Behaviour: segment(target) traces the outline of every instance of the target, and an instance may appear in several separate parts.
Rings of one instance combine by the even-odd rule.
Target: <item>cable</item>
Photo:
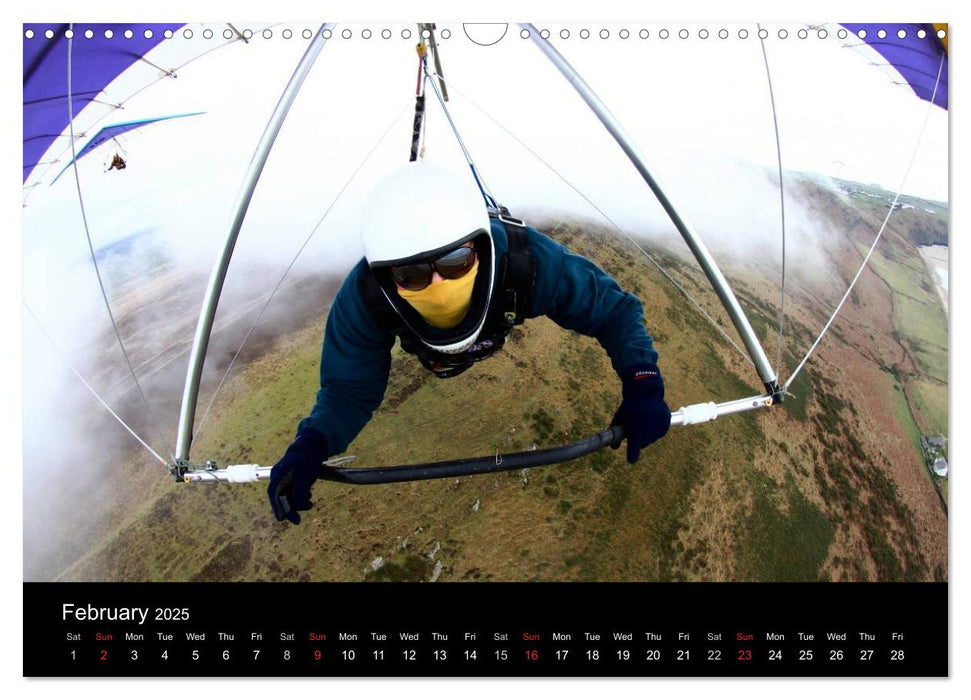
[[[773,88],[765,44],[761,31],[761,24],[756,24],[759,31],[760,43],[765,67],[773,119],[777,156],[779,184],[781,222],[781,256],[782,260],[778,344],[777,353],[776,376],[781,376],[783,349],[785,310],[786,256],[786,224],[784,186],[780,136]]]
[[[865,268],[883,233],[896,206],[919,150],[928,121],[933,108],[944,64],[945,56],[942,54],[934,89],[914,148],[894,198],[875,238],[857,272],[835,310],[814,342],[785,384],[783,390],[787,389],[813,353],[832,324]]]
[[[90,233],[85,211],[76,158],[72,88],[72,71],[73,37],[68,39],[67,74],[67,96],[71,142],[72,162],[82,219],[89,250],[101,293],[117,340],[136,388],[147,409],[151,420],[164,444],[165,440],[159,428],[159,421],[147,399],[135,373],[130,357],[125,347],[105,289]]]
[[[754,366],[754,361],[724,329],[656,259],[652,256],[625,230],[620,227],[617,223],[574,184],[512,132],[455,85],[454,81],[449,81],[448,85],[521,146],[555,175],[596,211],[619,233],[625,237],[637,250],[655,266],[702,315],[726,341],[730,343],[749,364]]]
[[[446,105],[439,87],[434,79],[432,79],[427,67],[427,56],[425,62],[425,73],[426,81],[430,83],[455,137],[472,172],[472,174],[485,200],[487,205],[498,209],[498,205],[490,190],[480,176],[475,166],[471,156],[456,126]],[[442,76],[436,73],[435,76],[445,85],[445,81]]]
[[[204,57],[210,53],[230,45],[241,40],[238,36],[230,40],[212,47],[193,57],[169,71],[165,71],[155,79],[136,90],[116,104],[109,102],[105,102],[95,99],[89,101],[108,106],[113,109],[103,114],[88,126],[87,131],[91,131],[112,114],[114,110],[125,108],[125,104],[141,93],[164,79],[177,77],[177,72],[194,62]],[[62,162],[62,155],[68,150],[66,146],[62,151],[55,156],[55,160],[44,163],[38,163],[36,167],[40,165],[52,165]],[[35,185],[40,183],[49,170],[49,167],[38,175]]]
[[[153,457],[165,465],[165,460],[158,454],[123,420],[91,386],[60,349],[36,316],[24,301],[22,303],[23,307],[31,317],[48,340],[53,348],[68,367],[88,390],[115,419],[147,450],[151,453]]]
[[[390,124],[344,184],[297,251],[262,307],[257,317],[245,335],[216,388],[200,420],[196,431],[196,439],[201,432],[202,428],[219,392],[228,378],[245,344],[261,320],[265,312],[302,253],[329,214],[360,171],[406,112],[409,105],[406,105],[395,117]]]

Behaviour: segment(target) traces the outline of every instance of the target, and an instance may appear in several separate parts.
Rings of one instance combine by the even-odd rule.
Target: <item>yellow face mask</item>
[[[470,305],[473,287],[478,268],[477,259],[470,271],[459,279],[446,279],[430,284],[422,290],[414,291],[398,288],[397,293],[422,316],[433,327],[444,329],[455,328],[464,317]]]

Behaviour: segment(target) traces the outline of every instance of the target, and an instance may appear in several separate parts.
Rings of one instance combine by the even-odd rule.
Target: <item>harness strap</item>
[[[380,285],[374,275],[366,265],[365,271],[361,278],[361,290],[365,298],[368,309],[376,323],[383,329],[394,335],[400,335],[405,326],[400,316],[394,309],[385,297]]]
[[[525,320],[530,305],[535,278],[535,259],[529,251],[524,222],[511,216],[505,207],[501,207],[495,217],[503,224],[508,239],[508,251],[502,262],[500,277],[501,287],[503,295],[503,319],[509,326],[522,324]]]
[[[414,162],[418,159],[420,142],[422,131],[425,108],[425,97],[423,94],[415,96],[415,111],[413,125],[413,131],[409,158],[409,162]]]

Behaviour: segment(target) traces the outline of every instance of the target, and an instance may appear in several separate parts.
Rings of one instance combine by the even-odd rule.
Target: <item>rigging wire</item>
[[[76,153],[73,123],[74,119],[72,92],[72,69],[73,37],[68,39],[67,66],[67,98],[73,167],[81,215],[90,254],[103,300],[115,335],[136,388],[147,409],[155,430],[164,442],[164,438],[159,428],[160,423],[145,395],[140,383],[135,373],[132,362],[123,341],[107,295],[91,237],[85,210],[76,159]]]
[[[778,169],[781,222],[781,282],[777,355],[776,376],[781,376],[782,366],[785,316],[786,257],[786,230],[785,197],[780,135],[772,81],[765,43],[761,31],[761,24],[757,24],[765,69],[772,112],[775,138]]]
[[[727,342],[731,344],[748,363],[754,366],[754,362],[748,354],[703,307],[661,264],[658,260],[645,250],[639,242],[628,232],[622,228],[601,208],[574,184],[534,150],[455,85],[454,80],[449,80],[447,84],[474,107],[497,126],[548,169],[579,196],[619,233],[625,237],[646,259],[652,263],[665,278],[675,286],[678,290],[714,328]]]
[[[945,59],[942,53],[934,89],[931,98],[928,103],[924,119],[917,137],[916,143],[893,200],[875,238],[845,293],[820,333],[804,357],[783,386],[784,391],[788,388],[826,334],[859,279],[882,236],[895,209],[919,150],[932,111],[935,107],[934,101],[939,87]]]
[[[229,376],[246,343],[262,319],[267,309],[301,255],[331,211],[360,172],[409,108],[410,104],[406,104],[404,108],[396,115],[387,128],[363,159],[344,184],[301,245],[264,303],[259,313],[235,352],[227,368],[212,395],[195,431],[197,439],[213,406],[216,398]]]
[[[434,72],[430,73],[428,69],[426,56],[425,61],[425,81],[431,85],[436,96],[456,139],[471,170],[474,178],[488,206],[499,208],[496,200],[492,195],[491,190],[480,176],[469,152],[453,120],[437,83],[432,78],[432,74],[445,84],[444,77]]]
[[[131,435],[162,464],[167,464],[165,460],[134,431],[110,406],[98,393],[68,359],[27,304],[22,302],[24,308],[50,343],[65,364],[75,375],[94,397],[121,425]]]

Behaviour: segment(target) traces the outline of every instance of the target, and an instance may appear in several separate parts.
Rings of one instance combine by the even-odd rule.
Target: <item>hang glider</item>
[[[52,182],[56,182],[71,165],[103,144],[123,134],[147,125],[163,121],[204,114],[204,112],[191,112],[193,113],[177,114],[143,119],[109,125],[102,128],[79,150],[74,158],[68,162]]]
[[[170,472],[178,481],[254,481],[269,478],[270,468],[255,465],[234,465],[218,470],[212,462],[201,463],[189,461],[196,407],[204,363],[217,307],[234,248],[254,191],[271,149],[293,102],[312,66],[332,33],[333,24],[325,23],[318,29],[290,79],[257,146],[236,202],[235,213],[221,254],[212,271],[191,350],[174,457],[168,465]],[[763,394],[720,404],[710,402],[684,407],[672,413],[672,425],[687,425],[713,420],[723,415],[767,407],[783,400],[783,391],[757,336],[730,286],[701,238],[682,216],[629,137],[592,90],[554,47],[529,23],[522,25],[541,51],[570,83],[612,136],[657,198],[699,262],[746,346],[766,390]],[[502,461],[513,461],[522,466],[536,466],[564,460],[553,450],[531,460],[528,452],[425,465],[406,465],[384,469],[387,478],[376,483],[422,479],[502,470]],[[583,450],[578,455],[618,442],[624,435],[608,430],[561,448],[566,451]],[[325,464],[319,478],[356,483],[357,470],[343,470]],[[449,114],[444,98],[436,88],[436,95],[474,175],[476,169]],[[494,459],[495,467],[488,465]]]
[[[314,34],[283,92],[256,147],[241,185],[220,257],[215,262],[199,316],[189,360],[174,453],[167,465],[172,476],[182,481],[254,481],[269,478],[270,467],[255,465],[232,465],[219,470],[214,463],[189,460],[201,377],[217,308],[230,261],[252,197],[274,143],[292,105],[314,63],[332,33],[334,25],[326,22]],[[781,401],[794,374],[782,385],[736,296],[703,241],[683,215],[618,120],[553,45],[530,23],[519,27],[568,82],[603,125],[647,185],[691,250],[721,301],[758,374],[764,390],[757,395],[717,404],[713,402],[690,405],[672,413],[672,426],[683,426],[710,421],[726,415],[769,407]],[[438,463],[374,469],[343,469],[347,456],[331,459],[323,467],[319,478],[356,484],[425,479],[515,469],[564,461],[619,442],[624,434],[614,427],[577,442],[555,448]],[[918,96],[946,109],[947,48],[932,25],[907,25],[916,42],[906,47],[898,37],[891,51],[878,40],[877,30],[870,25],[844,25],[848,31],[865,31],[866,39],[906,78]],[[82,96],[70,91],[62,95],[28,96],[27,85],[44,66],[44,56],[32,56],[29,63],[25,47],[25,181],[29,172],[28,143],[39,142],[45,130],[56,134],[47,141],[48,147],[68,125],[50,118],[47,127],[28,133],[27,104],[60,103],[59,120],[67,116],[63,106],[69,93],[73,104],[83,96],[87,105],[123,67],[120,58],[102,72],[101,78],[82,84]],[[103,128],[76,156],[76,160],[117,134],[155,121],[193,115],[183,114],[118,124]],[[429,81],[474,175],[476,170],[445,104],[443,92],[433,78]],[[60,51],[61,71],[70,54],[55,41],[49,51]],[[413,154],[420,135],[421,123],[416,112]],[[424,75],[430,77],[427,61],[422,56]],[[899,25],[880,25],[890,32]],[[922,38],[914,27],[925,27]],[[57,82],[47,76],[47,87]],[[434,75],[442,79],[440,66]],[[138,58],[130,55],[128,66]],[[929,75],[931,83],[919,82]]]

